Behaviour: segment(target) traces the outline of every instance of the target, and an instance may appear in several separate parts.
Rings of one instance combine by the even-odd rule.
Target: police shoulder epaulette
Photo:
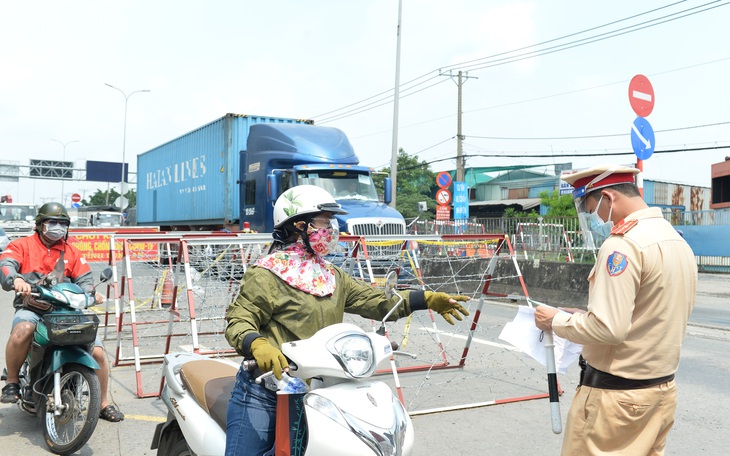
[[[613,235],[622,235],[626,233],[638,224],[638,220],[634,219],[633,220],[625,221],[620,222],[618,225],[614,226],[610,233]]]

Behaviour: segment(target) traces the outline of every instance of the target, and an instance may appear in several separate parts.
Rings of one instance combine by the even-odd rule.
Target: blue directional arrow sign
[[[642,117],[637,117],[632,125],[631,134],[631,138],[632,146],[636,156],[641,160],[646,160],[653,154],[655,147],[655,138],[653,129],[647,120]]]

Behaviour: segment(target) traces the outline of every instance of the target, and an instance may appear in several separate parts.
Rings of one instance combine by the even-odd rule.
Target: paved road
[[[730,349],[730,276],[701,274],[698,302],[689,328],[678,375],[679,399],[675,426],[669,437],[667,455],[674,456],[723,454],[727,452],[730,400],[727,378],[730,370],[727,354]],[[562,436],[553,434],[550,427],[549,404],[545,398],[507,404],[413,417],[417,435],[416,455],[465,454],[498,455],[558,455]],[[155,398],[139,399],[135,397],[135,373],[132,367],[112,368],[111,396],[128,417],[123,423],[115,424],[101,421],[90,441],[78,454],[85,455],[116,455],[133,456],[154,454],[149,447],[156,423],[164,419],[166,411],[160,400]],[[36,420],[20,411],[16,406],[1,404],[0,412],[0,454],[47,454]],[[466,404],[498,398],[494,385],[485,385],[485,376],[460,376],[461,382],[446,383],[440,396],[448,396],[452,404]],[[496,331],[514,316],[514,308],[489,302],[479,323],[492,325]],[[12,316],[11,293],[0,293],[0,364],[5,365],[4,348]],[[577,366],[573,366],[566,375],[558,376],[564,392],[561,398],[561,409],[564,422],[577,380]],[[517,356],[509,355],[504,360],[486,359],[504,369],[495,375],[495,381],[506,384],[517,380],[509,376],[511,362],[523,373],[526,363]],[[107,341],[107,352],[112,353],[114,341]],[[531,375],[544,376],[537,365]],[[406,384],[414,379],[407,375],[401,380]],[[432,377],[449,374],[435,373]]]

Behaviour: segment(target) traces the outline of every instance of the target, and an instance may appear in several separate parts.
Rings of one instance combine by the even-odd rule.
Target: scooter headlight
[[[304,402],[310,407],[311,407],[347,429],[350,427],[338,407],[330,400],[315,393],[309,392],[304,398]]]
[[[85,293],[81,294],[71,293],[66,293],[69,299],[69,303],[71,307],[82,310],[87,308],[90,304],[90,300],[93,299],[89,295]]]
[[[329,399],[319,395],[312,391],[304,397],[305,404],[352,432],[373,451],[373,455],[390,456],[402,456],[406,439],[406,435],[409,422],[406,411],[400,402],[393,398],[392,409],[394,417],[392,425],[387,428],[380,428],[340,409]]]
[[[66,304],[72,308],[81,310],[85,309],[89,306],[90,302],[90,296],[85,293],[74,293],[67,291],[63,291],[51,290],[51,292],[57,300]]]
[[[343,368],[353,377],[358,378],[370,376],[373,372],[375,368],[375,361],[374,350],[370,338],[361,334],[350,334],[335,340],[329,348],[330,351],[335,357]]]

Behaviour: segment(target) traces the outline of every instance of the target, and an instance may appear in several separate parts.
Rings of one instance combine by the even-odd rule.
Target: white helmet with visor
[[[585,234],[586,248],[595,249],[594,234],[604,238],[610,230],[611,225],[610,220],[604,221],[597,215],[597,206],[593,213],[589,213],[586,208],[586,200],[591,193],[600,189],[621,184],[635,182],[635,176],[640,170],[631,167],[616,165],[601,165],[572,174],[563,176],[562,179],[574,187],[573,196],[581,228]]]

